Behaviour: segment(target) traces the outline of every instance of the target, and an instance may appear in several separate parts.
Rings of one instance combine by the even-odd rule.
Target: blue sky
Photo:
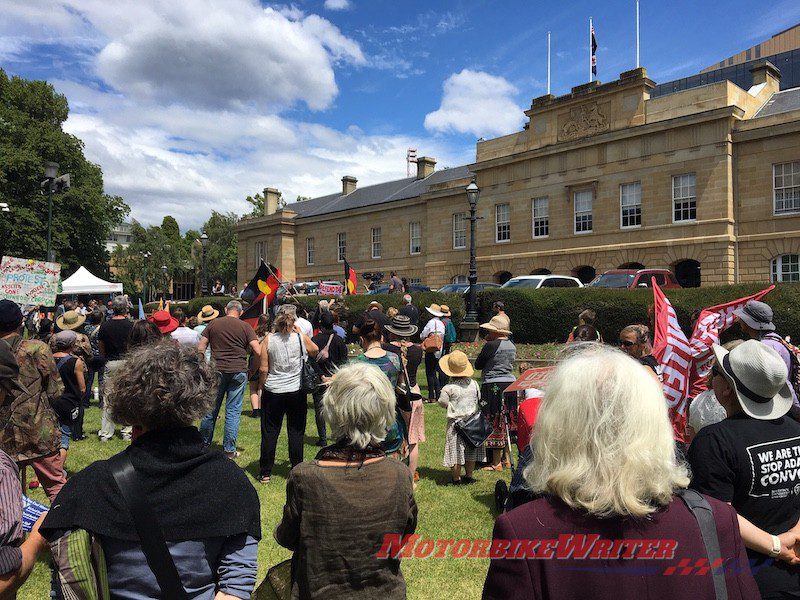
[[[552,92],[559,95],[588,80],[588,17],[593,16],[598,42],[598,80],[609,81],[634,65],[634,0],[551,2],[464,0],[441,2],[365,0],[299,0],[291,4],[249,0],[29,0],[0,0],[0,66],[12,74],[51,81],[69,99],[72,115],[64,127],[85,141],[87,157],[103,166],[107,191],[124,196],[138,221],[159,223],[164,214],[173,214],[184,228],[201,225],[212,209],[244,212],[244,197],[268,186],[281,189],[287,199],[336,192],[342,175],[355,175],[363,185],[405,176],[405,149],[416,146],[420,155],[434,156],[442,167],[473,161],[476,138],[509,134],[521,128],[530,99],[546,92],[546,32],[552,32]],[[641,63],[657,83],[689,75],[800,21],[800,1],[780,0],[754,14],[752,1],[641,1]]]

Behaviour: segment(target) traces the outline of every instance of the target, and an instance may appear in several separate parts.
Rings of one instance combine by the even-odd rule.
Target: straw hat
[[[197,314],[197,318],[200,323],[207,322],[216,319],[219,315],[219,311],[215,309],[210,305],[204,305],[201,311]]]
[[[489,331],[495,332],[504,335],[511,335],[509,320],[500,315],[496,315],[487,323],[481,324],[479,328]]]
[[[156,325],[162,334],[168,334],[178,328],[178,322],[167,310],[161,310],[153,313],[152,316],[147,319]]]
[[[772,348],[756,340],[748,340],[729,352],[721,346],[713,345],[713,349],[717,362],[716,369],[720,369],[735,392],[743,411],[752,418],[762,420],[776,419],[784,415],[791,409],[793,401],[791,391],[787,379],[787,367],[780,355]]]
[[[440,307],[442,314],[442,316],[450,317],[451,316],[451,312],[448,306],[446,305],[441,305]]]
[[[433,316],[440,317],[444,316],[442,308],[439,304],[433,303],[425,309]]]
[[[474,370],[466,354],[459,349],[439,358],[439,365],[442,371],[447,375],[451,377],[472,377]]]
[[[74,330],[81,326],[87,318],[74,310],[66,312],[56,319],[56,324],[59,329],[64,330]]]

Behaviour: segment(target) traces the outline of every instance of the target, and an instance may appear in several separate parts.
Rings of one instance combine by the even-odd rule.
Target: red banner
[[[548,381],[555,368],[553,365],[547,367],[531,368],[522,373],[519,378],[503,391],[505,392],[512,392],[533,389],[545,389]]]

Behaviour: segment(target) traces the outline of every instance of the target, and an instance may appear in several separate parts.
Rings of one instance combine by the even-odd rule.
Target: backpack
[[[457,332],[455,327],[450,318],[444,319],[445,325],[445,329],[444,342],[451,344],[457,342]]]
[[[764,337],[767,338],[777,340],[787,349],[790,355],[790,366],[787,380],[794,391],[796,397],[800,398],[800,348],[788,342],[777,334],[771,333]]]

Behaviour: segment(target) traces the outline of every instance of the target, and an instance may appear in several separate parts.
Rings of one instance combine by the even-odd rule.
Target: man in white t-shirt
[[[295,319],[295,324],[300,328],[301,332],[309,337],[313,337],[313,325],[304,316],[305,312],[304,309],[293,304],[285,304],[280,307],[279,312],[284,312],[293,315]],[[298,312],[298,307],[303,313]]]
[[[179,325],[178,328],[171,332],[170,336],[180,344],[195,347],[199,344],[200,338],[200,333],[190,328],[186,327],[187,318],[184,312],[181,308],[175,308],[172,312],[172,316],[177,320]]]

